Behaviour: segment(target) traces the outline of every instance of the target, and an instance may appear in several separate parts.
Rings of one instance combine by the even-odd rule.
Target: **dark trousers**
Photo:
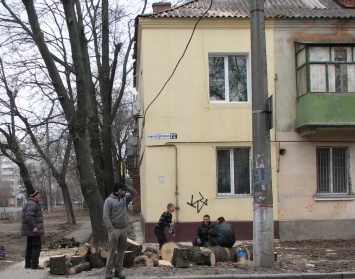
[[[163,245],[163,244],[167,242],[167,240],[166,236],[164,232],[164,229],[162,229],[156,226],[154,230],[154,232],[158,240],[159,244],[159,248],[160,250]]]
[[[39,236],[28,236],[27,239],[27,243],[25,257],[25,267],[29,268],[32,267],[36,268],[38,266],[39,262],[39,258],[41,250],[41,237]]]

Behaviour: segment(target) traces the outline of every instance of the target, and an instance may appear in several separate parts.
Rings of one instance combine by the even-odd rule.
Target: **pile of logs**
[[[245,253],[245,260],[252,260],[252,247],[248,246],[234,247],[230,248],[215,246],[201,247],[193,246],[179,245],[173,242],[168,242],[163,245],[161,251],[161,255],[162,259],[170,262],[174,267],[183,268],[187,268],[190,264],[214,266],[218,262],[223,262],[230,261],[235,262],[240,260],[236,258],[238,250],[242,249]]]
[[[75,238],[63,238],[58,240],[57,240],[49,244],[48,247],[50,249],[68,248],[77,247],[79,246],[80,242],[76,241]]]
[[[74,274],[89,270],[95,268],[101,268],[106,266],[107,252],[106,248],[98,247],[94,247],[88,243],[79,243],[78,247],[74,256],[68,257],[64,255],[51,256],[49,260],[44,263],[44,266],[50,268],[50,274],[57,275]],[[134,262],[134,257],[141,255],[141,253],[143,246],[129,239],[127,241],[125,254],[124,255],[124,261],[123,266],[127,268],[133,266]],[[61,247],[63,248],[67,246]]]
[[[213,266],[218,262],[232,261],[235,262],[240,260],[237,257],[237,252],[241,249],[243,249],[245,260],[252,260],[251,248],[247,246],[228,248],[212,246],[206,247],[201,247],[182,245],[172,242],[165,243],[160,250],[150,247],[146,247],[137,243],[128,238],[124,255],[123,266],[127,268],[141,265],[151,267],[166,266],[170,266],[178,268],[186,268],[192,265],[204,265]],[[95,268],[102,268],[106,266],[107,253],[106,249],[99,247],[94,247],[87,243],[79,243],[76,254],[70,257],[64,255],[52,256],[49,260],[44,263],[45,267],[49,267],[51,274],[56,275],[75,274]]]

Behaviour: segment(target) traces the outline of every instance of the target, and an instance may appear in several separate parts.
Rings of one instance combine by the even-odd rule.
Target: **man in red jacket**
[[[33,190],[30,194],[27,202],[22,210],[21,227],[21,236],[27,236],[27,242],[25,258],[25,268],[38,269],[43,269],[43,267],[39,266],[39,258],[41,250],[41,237],[44,233],[43,217],[41,208],[38,203],[40,198],[40,194],[38,190]]]

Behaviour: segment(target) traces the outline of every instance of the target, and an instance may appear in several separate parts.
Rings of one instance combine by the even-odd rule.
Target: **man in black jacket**
[[[27,243],[25,257],[25,268],[38,269],[43,269],[43,267],[39,266],[39,258],[41,251],[41,237],[44,233],[43,217],[41,208],[38,203],[40,199],[40,194],[37,190],[33,190],[30,194],[27,202],[22,210],[21,227],[21,236],[27,236]]]
[[[195,238],[192,243],[194,247],[195,246],[203,247],[209,245],[209,231],[212,227],[213,225],[210,220],[210,216],[206,214],[206,215],[203,216],[203,220],[198,226]]]
[[[219,217],[217,220],[216,225],[209,231],[210,241],[209,245],[214,246],[229,247],[229,248],[233,246],[235,242],[235,233],[232,225],[229,223],[225,221],[224,217]]]

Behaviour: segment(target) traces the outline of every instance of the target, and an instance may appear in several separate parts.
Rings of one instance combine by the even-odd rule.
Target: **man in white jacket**
[[[120,182],[116,182],[113,187],[113,192],[105,201],[103,211],[103,219],[109,234],[109,242],[108,255],[106,265],[106,272],[105,279],[111,279],[113,270],[115,269],[114,277],[121,279],[125,279],[125,277],[122,273],[123,257],[127,240],[129,220],[128,211],[128,205],[138,193],[132,188]],[[116,251],[117,251],[116,261],[115,259]]]

